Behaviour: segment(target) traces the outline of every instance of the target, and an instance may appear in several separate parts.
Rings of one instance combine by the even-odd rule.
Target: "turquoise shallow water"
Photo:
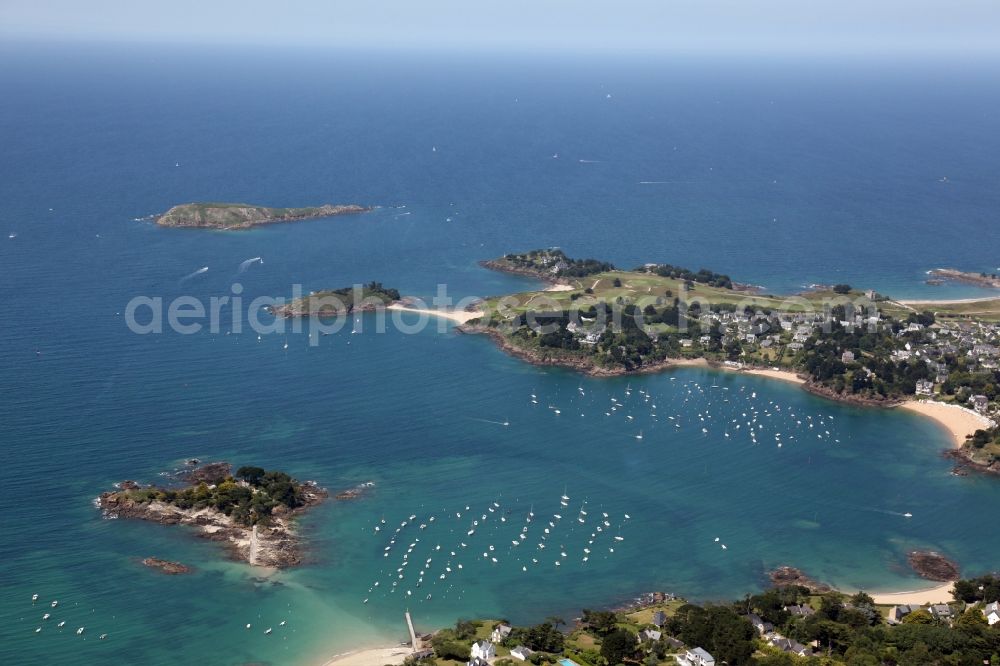
[[[930,105],[917,73],[824,70],[826,83],[795,69],[676,66],[549,63],[528,77],[510,63],[404,65],[375,59],[215,54],[200,71],[186,57],[89,53],[70,59],[47,50],[4,59],[0,128],[7,150],[0,162],[3,213],[0,407],[4,532],[0,545],[0,659],[7,663],[311,663],[357,645],[403,639],[405,607],[425,630],[468,616],[504,616],[526,622],[661,589],[704,599],[730,598],[762,587],[767,569],[789,563],[835,585],[890,589],[918,586],[905,563],[906,550],[927,546],[950,554],[971,574],[993,569],[999,537],[982,529],[982,507],[997,503],[1000,486],[988,479],[952,477],[940,453],[949,439],[935,424],[909,414],[861,410],[823,401],[783,383],[692,368],[632,379],[593,380],[508,359],[483,338],[436,331],[375,333],[368,315],[363,333],[330,335],[311,348],[305,333],[257,337],[251,334],[133,335],[119,314],[133,296],[225,295],[238,279],[247,298],[375,280],[427,297],[443,281],[456,296],[504,293],[534,285],[480,269],[475,261],[513,249],[558,244],[575,254],[605,256],[627,266],[650,258],[730,271],[735,277],[790,289],[803,282],[848,279],[911,295],[980,293],[958,287],[941,292],[920,285],[924,268],[963,259],[972,268],[992,266],[997,248],[982,239],[989,211],[996,209],[995,121],[980,111],[996,90],[972,72],[947,82],[950,103]],[[152,481],[190,456],[278,467],[336,490],[374,479],[377,488],[359,502],[325,504],[303,519],[311,562],[265,581],[182,530],[101,518],[89,502],[99,491],[124,478]],[[194,198],[288,203],[355,200],[408,207],[231,235],[160,229],[131,219]],[[196,566],[190,577],[161,577],[137,563],[151,554]],[[61,602],[46,622],[31,594]],[[666,193],[638,180],[688,180]],[[926,242],[945,215],[947,242]],[[752,222],[759,249],[748,253],[745,230]],[[956,191],[934,190],[945,170]],[[258,255],[265,261],[238,274],[240,263]],[[766,190],[774,175],[788,190]],[[407,520],[386,558],[391,534]]]

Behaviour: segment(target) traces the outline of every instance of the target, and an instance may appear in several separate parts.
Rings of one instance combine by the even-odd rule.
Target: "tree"
[[[934,662],[927,645],[922,642],[918,642],[915,646],[902,654],[899,662],[899,666],[925,666]]]
[[[596,611],[583,609],[582,620],[593,632],[599,636],[607,635],[614,629],[617,619],[615,613],[608,611]]]
[[[560,618],[549,618],[545,623],[526,628],[515,627],[503,642],[504,645],[510,647],[518,645],[523,645],[537,652],[544,652],[557,653],[563,650],[565,637],[555,626],[554,621],[563,622]]]
[[[619,664],[626,658],[634,656],[637,644],[637,637],[626,629],[616,629],[603,638],[601,646],[601,654],[607,661],[611,665]]]
[[[956,627],[974,631],[989,626],[987,620],[983,614],[979,609],[969,606],[959,617],[956,621]]]
[[[935,622],[933,617],[927,609],[920,609],[906,615],[902,620],[903,624],[931,625]]]
[[[852,605],[857,606],[865,605],[872,606],[876,603],[872,597],[863,591],[860,591],[850,597],[849,601]]]
[[[263,468],[254,466],[243,466],[238,469],[236,473],[236,478],[241,479],[254,486],[260,485],[262,479],[266,472]]]
[[[565,620],[561,617],[557,616],[549,616],[544,621],[552,625],[557,628],[566,624]]]
[[[437,641],[433,645],[436,656],[442,659],[447,659],[466,662],[470,659],[470,647],[461,643],[453,641]]]
[[[851,290],[851,286],[848,284],[837,284],[833,286],[833,291],[838,294],[848,294]]]
[[[459,619],[456,623],[455,628],[455,634],[456,638],[466,640],[474,637],[478,628],[481,625],[477,622],[463,619]]]

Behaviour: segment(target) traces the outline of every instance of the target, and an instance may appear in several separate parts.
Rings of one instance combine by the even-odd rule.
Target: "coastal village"
[[[996,429],[1000,391],[1000,299],[943,302],[897,301],[871,290],[859,291],[848,285],[814,285],[810,291],[788,297],[763,294],[760,288],[735,283],[727,276],[702,269],[696,272],[664,264],[646,264],[629,272],[592,259],[572,260],[556,248],[512,255],[482,263],[489,268],[544,280],[554,285],[547,290],[485,300],[479,318],[462,327],[465,332],[490,334],[506,352],[537,364],[567,366],[595,376],[655,371],[674,365],[699,361],[730,370],[765,370],[799,377],[808,391],[833,399],[864,405],[891,407],[907,401],[939,402],[979,416],[982,430],[961,447],[958,474],[971,468],[1000,473],[1000,436]]]
[[[1000,649],[1000,578],[989,576],[956,583],[952,603],[888,603],[883,594],[878,600],[862,592],[849,596],[819,586],[812,588],[796,585],[782,586],[727,604],[699,606],[665,592],[648,593],[623,608],[607,611],[584,610],[581,616],[569,622],[555,616],[531,627],[519,627],[503,620],[458,621],[455,626],[422,637],[411,631],[411,640],[393,661],[411,666],[515,666],[519,663],[554,664],[561,666],[611,666],[622,663],[649,666],[706,666],[748,664],[767,666],[888,663],[905,665],[940,663],[1000,665],[992,650]],[[885,643],[880,652],[896,655],[892,661],[870,662],[861,658],[871,643]],[[363,652],[339,660],[358,664],[375,662],[376,655]],[[938,660],[938,644],[949,646],[949,660]],[[926,642],[914,641],[914,635],[927,634]],[[850,647],[854,641],[865,647],[857,649]]]

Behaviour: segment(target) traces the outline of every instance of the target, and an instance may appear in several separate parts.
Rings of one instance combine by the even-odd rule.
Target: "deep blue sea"
[[[1000,533],[983,528],[983,508],[1000,502],[1000,482],[950,476],[944,431],[914,415],[855,409],[813,398],[790,384],[694,369],[604,381],[526,365],[499,352],[487,339],[437,330],[377,333],[370,314],[361,333],[329,335],[311,347],[305,334],[212,333],[135,335],[122,316],[133,297],[224,296],[238,281],[246,299],[376,280],[426,298],[443,283],[456,298],[536,288],[530,281],[483,271],[476,261],[509,252],[553,245],[628,267],[649,261],[710,268],[782,293],[813,283],[847,282],[905,298],[989,296],[973,286],[927,287],[924,272],[938,266],[994,271],[1000,264],[996,228],[1000,199],[1000,90],[994,62],[713,61],[682,58],[517,57],[151,47],[17,46],[0,46],[0,444],[0,512],[0,663],[317,664],[341,650],[404,639],[404,609],[426,630],[472,615],[527,622],[662,589],[700,599],[732,598],[764,587],[766,570],[788,563],[836,585],[882,590],[920,588],[904,559],[910,548],[935,548],[955,558],[969,575],[995,569]],[[153,481],[191,457],[284,469],[336,491],[372,479],[377,487],[362,501],[324,504],[301,522],[311,547],[308,565],[264,579],[183,529],[103,519],[90,501],[117,480]],[[187,201],[241,201],[284,206],[351,202],[383,206],[371,214],[226,233],[157,228],[141,218]],[[190,576],[165,577],[138,564],[150,554],[195,566]]]

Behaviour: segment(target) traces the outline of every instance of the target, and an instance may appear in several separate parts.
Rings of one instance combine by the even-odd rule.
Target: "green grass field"
[[[683,280],[658,276],[652,273],[613,271],[581,278],[575,278],[568,280],[573,289],[564,291],[533,291],[489,298],[483,305],[489,312],[501,314],[500,321],[507,316],[515,316],[529,310],[540,311],[555,311],[604,302],[615,302],[620,298],[626,303],[644,307],[648,305],[668,304],[676,297],[681,297],[686,303],[728,304],[796,313],[821,310],[825,302],[842,303],[850,302],[861,308],[868,308],[873,303],[858,291],[845,296],[826,291],[817,291],[801,295],[779,296],[714,287],[698,283],[687,289]],[[594,293],[584,293],[588,288]],[[616,279],[621,286],[615,286]]]

